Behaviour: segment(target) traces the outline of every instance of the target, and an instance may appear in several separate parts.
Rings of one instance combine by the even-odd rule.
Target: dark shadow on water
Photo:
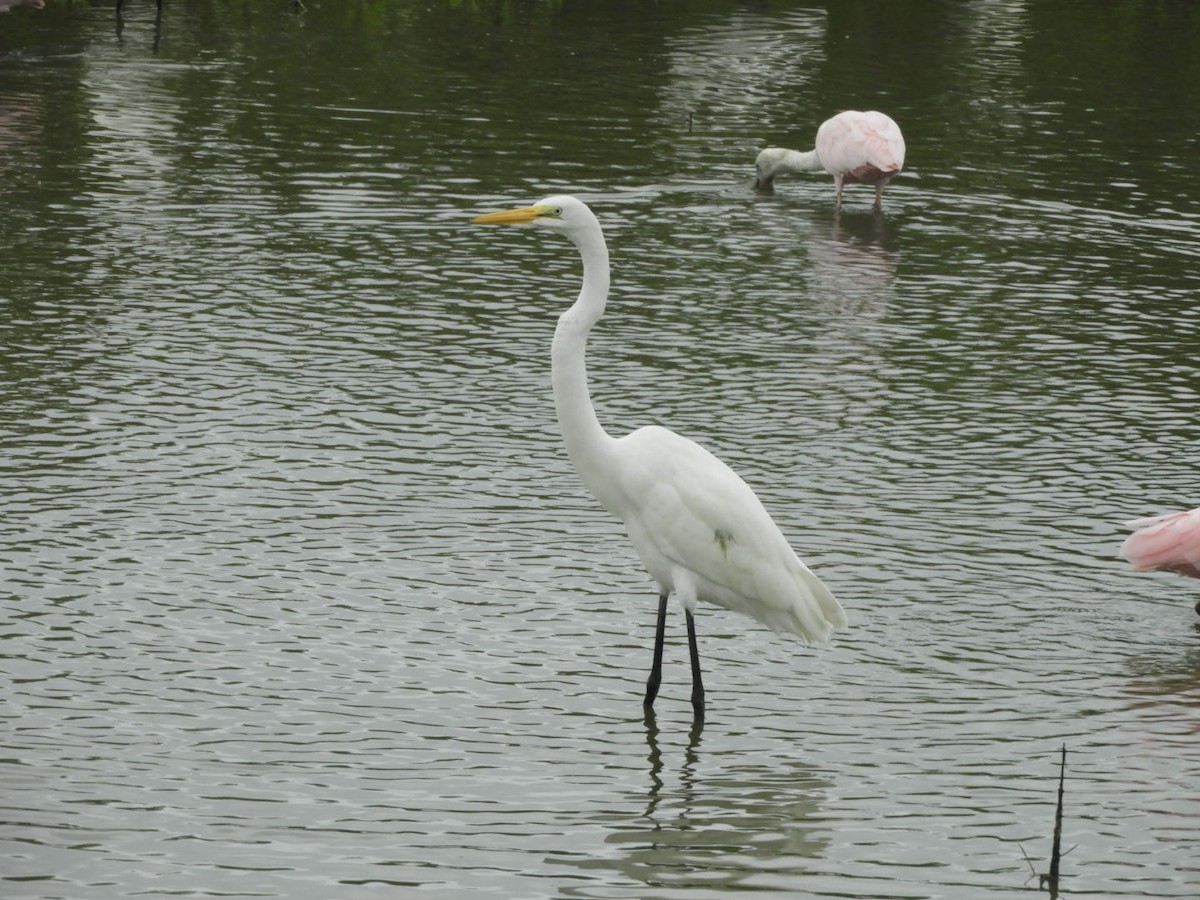
[[[1200,699],[1200,643],[1184,646],[1183,652],[1165,652],[1132,656],[1124,663],[1130,675],[1123,692],[1152,746],[1158,745],[1165,749],[1173,747],[1177,742],[1190,739],[1200,731],[1195,712],[1196,706]],[[1192,623],[1192,628],[1200,637],[1200,624]]]
[[[893,252],[899,249],[899,236],[901,227],[896,218],[875,210],[843,210],[834,213],[831,234],[832,239],[862,248],[871,247]]]
[[[163,0],[156,0],[156,10],[152,46],[152,54],[158,55],[161,45],[163,29]],[[124,0],[117,0],[115,12],[115,31],[118,43],[122,45],[125,27],[125,5]]]

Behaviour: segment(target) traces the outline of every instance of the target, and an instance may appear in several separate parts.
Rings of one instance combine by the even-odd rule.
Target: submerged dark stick
[[[1061,749],[1060,771],[1053,837],[1050,869],[1048,873],[1038,873],[1033,862],[1021,846],[1021,852],[1030,868],[1032,875],[1038,878],[1039,888],[1048,888],[1050,900],[1058,900],[1060,873],[1060,864],[1062,857],[1070,853],[1075,847],[1063,854],[1061,847],[1065,776],[1066,748],[1065,743]]]
[[[1058,892],[1061,852],[1061,836],[1062,828],[1066,749],[1064,744],[1061,750],[1060,773],[1051,858],[1049,873],[1046,877],[1050,893],[1051,900],[1056,900]]]

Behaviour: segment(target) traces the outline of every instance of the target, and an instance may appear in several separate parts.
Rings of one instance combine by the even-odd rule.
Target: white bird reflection
[[[901,254],[899,249],[901,225],[894,218],[871,212],[840,213],[830,218],[827,210],[816,210],[803,201],[779,196],[760,197],[756,209],[761,227],[772,243],[779,247],[793,248],[804,257],[801,272],[807,302],[825,312],[829,324],[856,336],[856,342],[870,342],[871,327],[881,322],[887,314],[893,296]]]
[[[731,890],[751,888],[762,879],[765,887],[807,872],[813,858],[823,855],[829,842],[816,834],[823,828],[817,820],[829,782],[818,776],[813,768],[794,760],[771,759],[760,763],[747,762],[742,753],[730,757],[730,764],[701,750],[704,723],[694,722],[685,747],[662,747],[653,710],[645,718],[649,783],[641,815],[631,813],[639,805],[637,796],[626,796],[627,803],[611,805],[609,809],[631,808],[628,816],[610,812],[596,818],[608,831],[603,843],[611,850],[567,861],[581,869],[613,869],[632,881],[655,887]],[[678,769],[671,768],[671,755],[678,750],[683,756]],[[563,895],[577,895],[568,888]]]

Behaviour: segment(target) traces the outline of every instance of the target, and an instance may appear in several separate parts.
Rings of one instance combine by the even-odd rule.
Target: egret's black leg
[[[702,682],[701,671],[693,615],[690,611],[686,611],[686,619],[692,671],[692,703],[694,711],[694,719],[699,722],[704,722],[704,698],[705,694]]]
[[[651,671],[647,682],[644,706],[648,707],[652,706],[660,688],[668,596],[665,592],[660,594],[657,618],[655,644]]]

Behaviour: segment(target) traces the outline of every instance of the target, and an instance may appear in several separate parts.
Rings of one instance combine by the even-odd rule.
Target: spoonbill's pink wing
[[[904,166],[905,144],[899,128],[891,118],[879,112],[846,111],[833,117],[822,124],[817,133],[816,148],[819,159],[826,170],[832,174],[867,172],[873,170],[881,175],[894,174]]]
[[[1121,546],[1121,553],[1138,571],[1161,570],[1174,571],[1200,579],[1200,508],[1187,511],[1175,512],[1155,517],[1140,519],[1127,523],[1127,527],[1136,529]]]

